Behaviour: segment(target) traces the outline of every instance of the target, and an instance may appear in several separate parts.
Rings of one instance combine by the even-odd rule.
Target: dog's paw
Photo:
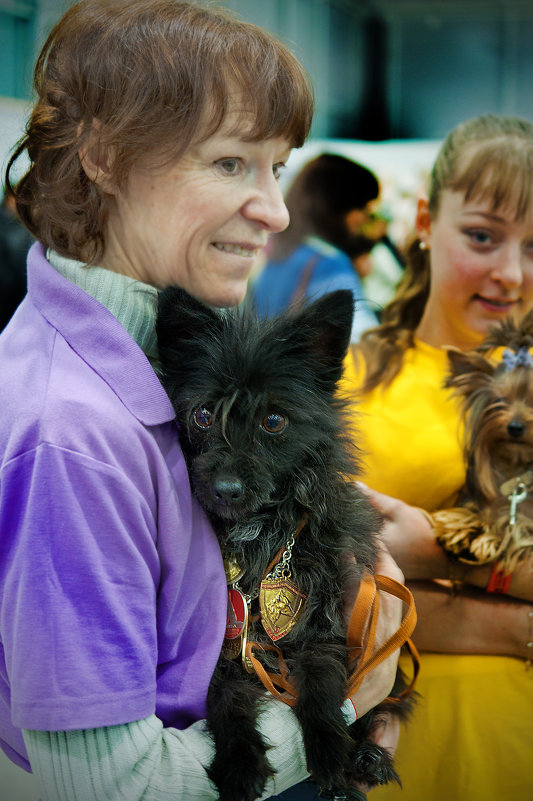
[[[266,756],[256,758],[252,764],[242,759],[223,762],[215,759],[208,771],[209,778],[214,782],[218,790],[220,801],[253,801],[262,796],[265,790],[266,781],[275,774]]]
[[[352,782],[364,783],[372,787],[389,783],[394,782],[401,786],[401,781],[394,767],[393,760],[389,752],[385,749],[369,741],[365,741],[359,744],[353,764],[350,773],[350,777]]]
[[[350,763],[350,755],[352,748],[352,741],[347,736],[335,736],[330,732],[328,737],[305,738],[307,766],[312,778],[319,786],[331,788],[340,786],[344,779],[347,767]]]

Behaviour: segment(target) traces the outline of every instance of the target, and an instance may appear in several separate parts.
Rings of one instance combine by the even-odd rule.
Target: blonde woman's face
[[[426,201],[420,201],[417,219],[417,230],[430,255],[430,294],[417,334],[421,339],[436,346],[451,345],[465,349],[476,346],[483,339],[489,328],[509,315],[519,319],[533,307],[533,210],[526,220],[515,221],[513,209],[493,209],[488,202],[472,200],[466,202],[462,193],[445,189],[441,194],[440,207],[436,218],[431,220]]]

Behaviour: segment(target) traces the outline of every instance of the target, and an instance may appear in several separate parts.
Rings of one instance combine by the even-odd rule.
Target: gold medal
[[[232,553],[224,557],[224,567],[227,583],[231,585],[237,582],[244,574],[244,569],[241,568],[236,558]]]
[[[287,577],[279,578],[264,578],[260,585],[259,602],[261,614],[261,622],[268,636],[274,641],[281,639],[294,627],[302,611],[302,605],[305,597]]]

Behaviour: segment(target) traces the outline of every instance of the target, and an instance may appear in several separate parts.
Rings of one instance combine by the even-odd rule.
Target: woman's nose
[[[278,182],[273,175],[256,188],[252,196],[245,204],[242,211],[245,217],[261,224],[262,227],[272,233],[278,233],[286,229],[290,221],[289,214]]]
[[[506,286],[520,286],[523,281],[523,275],[522,254],[520,246],[510,246],[505,251],[500,254],[497,265],[493,271],[493,277]]]

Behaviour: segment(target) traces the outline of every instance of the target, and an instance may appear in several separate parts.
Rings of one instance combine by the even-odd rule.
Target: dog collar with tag
[[[306,597],[291,580],[290,561],[295,540],[305,525],[305,519],[300,522],[296,531],[270,563],[261,582],[258,594],[261,624],[269,637],[275,642],[289,633],[297,622],[303,610],[303,603]],[[228,586],[228,612],[226,630],[222,651],[227,658],[233,659],[245,652],[249,616],[249,607],[253,597],[244,595],[238,585],[244,573],[235,556],[231,554],[224,558],[224,566]]]

